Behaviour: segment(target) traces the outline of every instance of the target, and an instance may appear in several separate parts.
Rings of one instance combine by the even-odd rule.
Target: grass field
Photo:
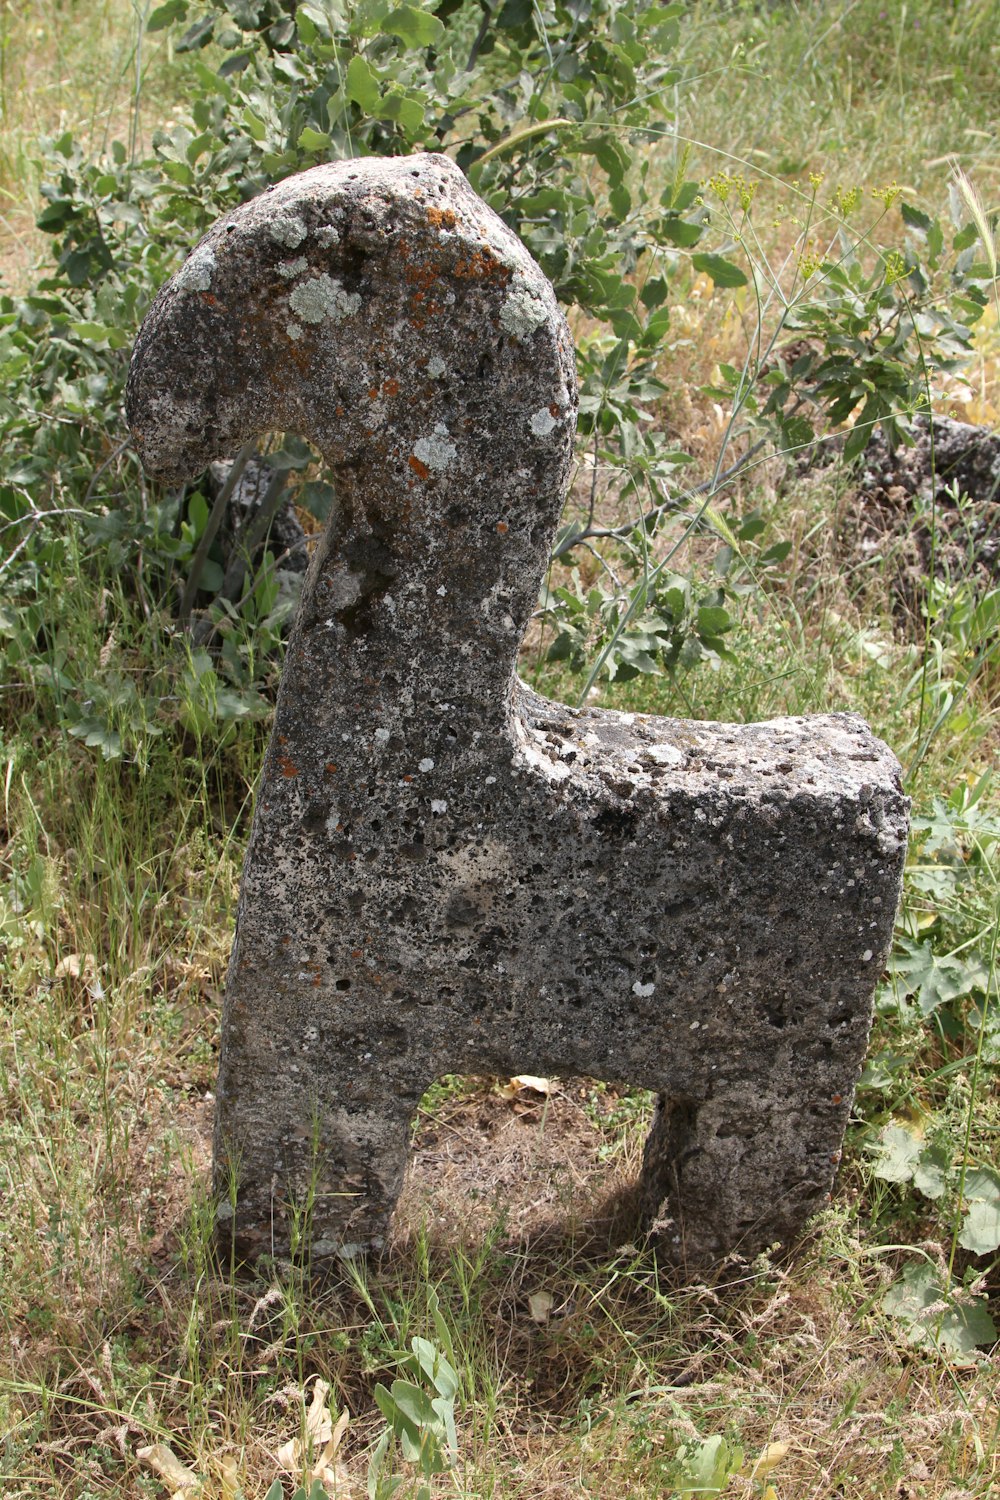
[[[198,672],[175,671],[179,700],[158,704],[154,685],[190,656],[173,620],[126,587],[111,552],[99,577],[69,538],[40,558],[33,632],[48,652],[44,668],[15,657],[0,598],[7,675],[0,694],[0,1316],[0,1484],[7,1499],[181,1496],[181,1500],[273,1500],[315,1480],[315,1496],[417,1496],[422,1479],[396,1446],[374,1459],[387,1422],[374,1388],[408,1379],[455,1413],[455,1463],[426,1481],[434,1497],[739,1496],[767,1500],[983,1500],[1000,1492],[1000,1384],[988,1318],[1000,1321],[1000,1196],[991,1196],[1000,1154],[1000,1020],[996,972],[1000,902],[1000,808],[994,774],[1000,737],[1000,596],[974,570],[994,522],[969,524],[969,547],[909,609],[893,595],[894,557],[851,547],[857,479],[836,462],[801,474],[772,458],[745,478],[730,505],[792,545],[734,626],[731,661],[684,676],[641,677],[601,694],[610,705],[726,720],[849,708],[862,713],[899,754],[917,821],[892,971],[880,986],[872,1045],[833,1201],[791,1256],[764,1256],[692,1285],[636,1238],[630,1207],[649,1102],[581,1078],[510,1087],[505,1080],[442,1077],[422,1102],[395,1238],[384,1256],[325,1279],[282,1259],[238,1275],[215,1257],[208,1181],[219,1006],[266,717],[247,716],[218,733],[197,710]],[[692,173],[754,177],[757,252],[776,266],[799,244],[809,174],[866,194],[895,180],[924,212],[946,213],[957,160],[995,215],[1000,196],[996,93],[1000,40],[995,2],[802,3],[689,6],[676,99],[677,137],[657,164],[666,177],[689,142]],[[143,38],[139,4],[0,0],[0,276],[18,293],[32,287],[45,244],[32,225],[40,201],[34,139],[71,128],[96,150],[114,138],[134,147],[183,99],[190,57],[172,55],[163,31]],[[706,474],[725,428],[714,371],[746,350],[749,313],[700,277],[677,309],[662,421]],[[105,758],[45,706],[109,662],[128,684],[129,755]],[[935,382],[936,408],[996,429],[1000,414],[1000,341],[994,301],[966,364]],[[523,668],[572,702],[587,676],[543,660],[533,635]],[[412,1339],[428,1339],[458,1374],[437,1388],[413,1360]],[[681,551],[674,567],[710,573],[713,554],[702,539]],[[439,1456],[443,1427],[426,1419],[427,1458]]]

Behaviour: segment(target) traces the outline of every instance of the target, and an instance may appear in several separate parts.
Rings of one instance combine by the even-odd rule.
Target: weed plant
[[[0,441],[3,844],[0,860],[0,1298],[0,1469],[5,1495],[222,1497],[620,1495],[988,1497],[1000,1481],[1000,1422],[993,1348],[1000,1298],[1000,1006],[998,1002],[997,593],[959,565],[928,579],[917,622],[890,612],[890,560],[856,569],[837,527],[873,424],[905,443],[912,418],[972,390],[980,415],[997,412],[995,14],[986,1],[661,7],[639,28],[636,7],[327,6],[168,1],[154,10],[19,9],[0,10],[4,190],[30,202],[38,180],[25,148],[44,112],[41,220],[53,262],[0,305]],[[651,712],[740,719],[849,708],[862,713],[899,753],[915,815],[904,902],[835,1198],[790,1259],[766,1255],[692,1286],[636,1241],[628,1206],[649,1102],[576,1079],[498,1089],[494,1081],[443,1079],[423,1103],[396,1240],[383,1259],[322,1276],[300,1256],[242,1271],[217,1259],[207,1187],[216,1023],[249,814],[291,599],[272,553],[226,598],[206,492],[149,488],[128,451],[118,405],[131,339],[151,295],[208,222],[263,181],[336,154],[445,144],[543,262],[570,313],[579,345],[583,411],[578,476],[522,666],[549,693]],[[70,84],[27,98],[16,82],[61,56],[84,27],[89,47]],[[300,448],[279,439],[291,490],[321,516],[328,498]],[[978,213],[949,164],[955,155],[981,191]],[[793,459],[819,450],[835,460],[800,472]]]

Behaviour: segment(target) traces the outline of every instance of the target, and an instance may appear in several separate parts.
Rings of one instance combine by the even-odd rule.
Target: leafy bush
[[[332,157],[447,149],[541,263],[578,328],[581,474],[554,557],[570,561],[542,601],[552,660],[610,678],[686,670],[725,659],[741,601],[788,549],[762,536],[761,517],[720,513],[716,499],[768,452],[802,450],[854,415],[845,452],[859,453],[877,421],[904,441],[909,417],[927,403],[929,375],[962,353],[986,298],[975,223],[961,226],[947,253],[943,226],[904,205],[905,248],[884,247],[879,237],[896,190],[880,190],[883,218],[874,229],[848,227],[858,194],[795,193],[798,256],[775,268],[757,248],[751,218],[754,184],[722,172],[701,185],[689,176],[689,154],[672,133],[668,94],[680,85],[683,6],[595,0],[534,5],[525,0],[444,0],[421,5],[372,0],[346,9],[333,0],[289,6],[276,0],[168,0],[150,15],[150,30],[174,28],[177,51],[192,54],[192,96],[187,117],[154,133],[150,156],[136,161],[116,142],[108,159],[88,159],[69,133],[49,144],[41,228],[53,237],[54,268],[25,299],[0,298],[2,514],[11,548],[5,565],[8,599],[0,624],[8,668],[35,691],[48,689],[62,722],[109,757],[132,753],[164,710],[189,730],[258,713],[296,587],[269,552],[226,578],[215,507],[201,485],[188,495],[148,485],[138,471],[120,415],[124,378],[134,333],[156,289],[218,215],[277,179]],[[707,394],[729,412],[710,478],[685,491],[677,477],[690,458],[665,435],[663,361],[683,344],[670,313],[698,276],[734,299],[749,328],[742,365],[723,365]],[[179,635],[153,653],[161,676],[130,685],[106,633],[85,671],[71,664],[68,638],[78,625],[71,582],[86,574],[99,590],[110,580],[137,640],[201,602],[194,645],[212,649],[195,660]],[[707,571],[694,572],[679,551],[695,535],[710,538]],[[320,485],[299,485],[296,496],[322,520],[330,498]],[[304,456],[286,444],[276,465],[303,480]]]

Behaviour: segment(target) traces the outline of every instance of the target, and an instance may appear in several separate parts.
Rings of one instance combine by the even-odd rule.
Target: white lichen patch
[[[290,306],[303,322],[311,324],[321,324],[326,318],[338,323],[357,312],[361,304],[360,294],[347,292],[339,281],[325,274],[295,286],[289,298]]]
[[[303,336],[303,331],[300,325],[294,322],[290,322],[286,327],[286,333],[288,337],[294,341],[298,341]]]
[[[315,237],[319,244],[326,248],[331,247],[339,243],[341,238],[339,230],[333,225],[326,225],[320,227],[316,232]]]
[[[438,799],[432,799],[430,805],[432,814],[443,815],[447,810],[448,804],[446,800]]]
[[[418,762],[418,771],[425,774],[433,770],[435,762],[432,758],[427,757]]]
[[[414,446],[414,456],[428,468],[437,471],[445,470],[458,453],[454,443],[450,440],[447,427],[442,423],[438,423],[430,436],[418,440]]]
[[[282,262],[277,266],[278,274],[285,279],[291,279],[302,274],[309,269],[309,262],[303,255],[292,260]]]
[[[522,273],[517,272],[512,279],[508,296],[500,311],[500,324],[512,336],[520,342],[529,337],[548,319],[549,313],[543,298],[529,283]]]
[[[540,408],[531,415],[530,422],[530,427],[533,434],[538,437],[545,437],[556,427],[556,422],[548,408]]]
[[[307,227],[303,220],[296,215],[284,214],[275,217],[268,226],[271,236],[275,241],[289,249],[296,249],[306,237],[308,232]]]
[[[210,289],[213,271],[216,267],[216,259],[213,249],[206,244],[195,249],[181,268],[175,279],[175,285],[187,292],[204,292]]]
[[[632,987],[632,993],[641,998],[647,998],[653,995],[655,988],[655,984],[651,982],[645,983],[637,980]]]
[[[439,356],[435,355],[427,362],[427,374],[433,378],[438,378],[446,372],[446,366],[444,360]]]
[[[674,745],[667,743],[659,743],[644,748],[642,754],[659,765],[668,766],[678,765],[684,762],[685,758],[684,752]]]
[[[363,582],[362,576],[344,567],[336,567],[329,576],[326,599],[334,611],[344,609],[355,603],[360,596]]]

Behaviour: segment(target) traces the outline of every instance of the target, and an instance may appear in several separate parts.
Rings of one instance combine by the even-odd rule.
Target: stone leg
[[[294,1084],[272,1066],[268,1074],[252,1066],[237,1080],[230,1064],[221,1074],[215,1145],[215,1189],[219,1204],[219,1239],[243,1260],[296,1248],[302,1255],[347,1257],[382,1246],[403,1181],[408,1152],[410,1128],[423,1087],[381,1065],[375,1044],[368,1059],[308,1070],[300,1065]]]
[[[838,1095],[826,1098],[803,1077],[798,1094],[768,1092],[767,1080],[743,1079],[720,1082],[708,1098],[698,1101],[660,1096],[645,1149],[640,1189],[640,1208],[646,1225],[659,1239],[672,1260],[695,1267],[707,1266],[746,1249],[752,1252],[773,1243],[787,1244],[808,1217],[827,1203],[840,1152],[850,1101]]]

